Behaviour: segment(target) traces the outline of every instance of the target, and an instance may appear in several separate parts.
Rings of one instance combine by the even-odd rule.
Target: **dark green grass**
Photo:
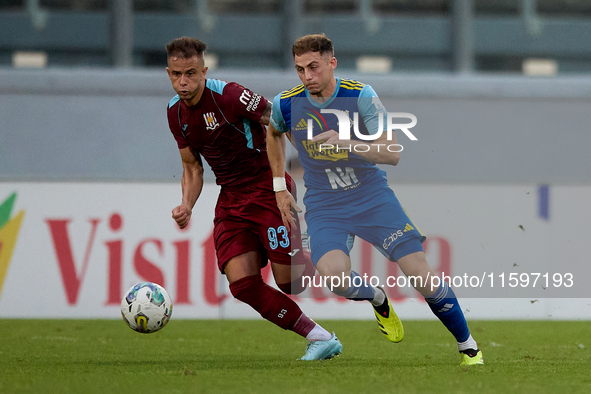
[[[336,331],[344,346],[343,354],[333,360],[320,362],[295,361],[303,354],[306,342],[296,334],[279,329],[266,321],[206,321],[172,320],[162,332],[147,335],[133,332],[121,321],[89,320],[0,320],[0,393],[264,393],[570,393],[591,393],[591,322],[507,322],[491,321],[469,322],[472,332],[485,356],[486,365],[467,368],[459,367],[460,358],[453,338],[438,321],[405,321],[406,336],[403,342],[394,345],[385,339],[372,321],[322,321],[327,329]]]

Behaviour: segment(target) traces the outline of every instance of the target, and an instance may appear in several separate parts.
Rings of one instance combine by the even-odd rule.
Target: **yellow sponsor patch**
[[[348,158],[349,151],[335,148],[331,149],[327,149],[323,147],[321,151],[320,148],[321,142],[313,142],[309,140],[302,140],[301,142],[310,157],[317,160],[321,160],[336,161],[345,159],[349,159]]]

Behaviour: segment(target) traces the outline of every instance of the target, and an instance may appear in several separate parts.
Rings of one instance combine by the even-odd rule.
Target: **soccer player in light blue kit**
[[[425,239],[407,215],[387,182],[386,175],[376,164],[397,165],[400,157],[399,149],[386,149],[398,143],[393,132],[390,141],[386,132],[371,140],[370,136],[378,133],[381,119],[386,126],[386,112],[372,87],[353,80],[335,78],[334,73],[337,64],[332,43],[323,33],[301,37],[292,47],[297,72],[302,84],[277,95],[274,100],[270,124],[267,131],[267,151],[274,177],[273,184],[284,224],[288,227],[291,219],[291,197],[285,185],[285,133],[290,133],[304,170],[306,218],[313,261],[321,276],[352,279],[342,281],[341,286],[331,289],[336,294],[355,301],[366,300],[372,304],[381,330],[390,341],[399,342],[404,336],[403,328],[382,288],[369,286],[351,267],[349,253],[353,237],[358,236],[371,243],[391,261],[396,262],[407,277],[421,278],[412,284],[425,298],[432,311],[455,337],[462,357],[461,365],[483,364],[483,357],[470,333],[464,316],[454,292],[446,283],[440,284],[431,280],[437,275],[427,262],[421,243]],[[347,112],[354,132],[349,140],[339,140],[339,116],[335,110]],[[312,137],[307,134],[312,125]]]

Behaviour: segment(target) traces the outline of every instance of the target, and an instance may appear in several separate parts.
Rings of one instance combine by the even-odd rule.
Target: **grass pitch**
[[[459,367],[460,358],[453,338],[438,321],[405,321],[405,340],[398,344],[387,342],[373,321],[323,321],[324,327],[337,333],[344,347],[342,355],[332,360],[319,362],[296,361],[304,353],[306,341],[295,334],[280,329],[265,321],[207,321],[173,320],[162,331],[152,334],[139,334],[129,329],[122,320],[0,320],[0,393],[123,393],[142,392],[165,393],[452,393],[591,393],[591,322],[549,322],[471,321],[469,325],[484,354],[485,366]]]

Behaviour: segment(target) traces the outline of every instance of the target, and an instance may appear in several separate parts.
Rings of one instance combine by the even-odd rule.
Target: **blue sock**
[[[429,306],[433,312],[454,336],[458,342],[464,342],[471,336],[463,313],[453,290],[444,282],[434,294],[425,298]]]
[[[350,282],[348,289],[342,292],[334,290],[333,291],[334,294],[341,296],[354,301],[363,301],[365,300],[372,301],[374,297],[375,293],[375,289],[368,284],[359,274],[354,271],[351,271]],[[349,282],[348,278],[346,278],[345,282]]]

